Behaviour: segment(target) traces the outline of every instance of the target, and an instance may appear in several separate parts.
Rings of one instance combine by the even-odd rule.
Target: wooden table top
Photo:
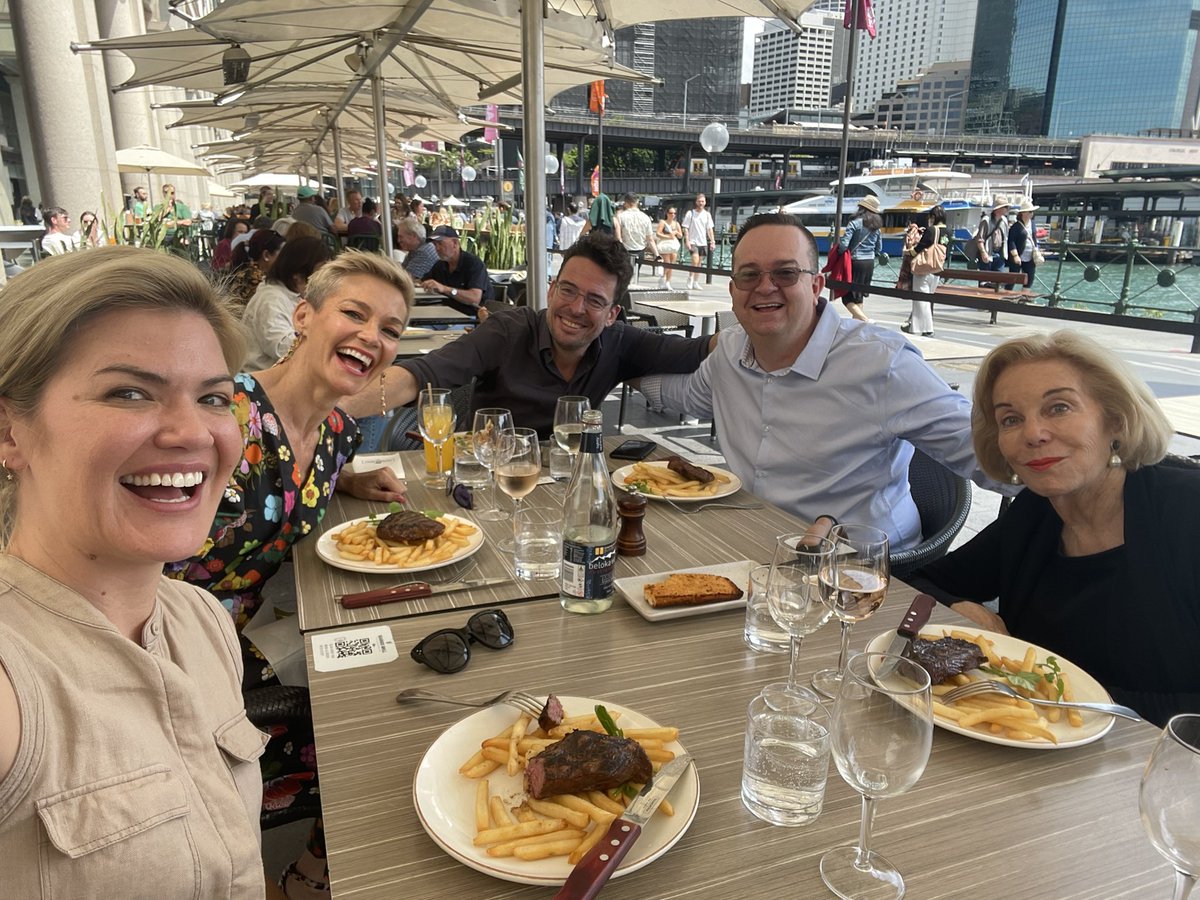
[[[435,509],[472,519],[485,532],[485,546],[471,558],[434,572],[409,575],[369,575],[333,568],[316,554],[317,537],[349,520],[374,513],[386,514],[386,505],[358,500],[336,492],[316,535],[296,544],[293,554],[300,631],[306,631],[398,618],[443,610],[471,608],[557,595],[557,581],[513,581],[478,589],[346,611],[332,598],[341,594],[380,588],[411,580],[453,580],[465,571],[468,578],[513,575],[511,554],[498,552],[495,543],[511,534],[511,521],[480,522],[439,491],[427,489],[419,478],[425,464],[420,450],[401,453],[408,486],[410,506],[417,509]],[[618,557],[616,577],[646,574],[749,559],[770,563],[776,535],[803,530],[806,523],[768,503],[752,510],[712,509],[689,514],[662,501],[648,499],[644,525],[648,551],[643,557]],[[532,505],[562,504],[563,487],[556,485],[540,485],[525,501]],[[762,502],[744,490],[721,499],[733,503]],[[611,450],[622,438],[606,438],[606,450]],[[611,470],[629,463],[606,458]],[[506,505],[512,502],[497,490],[498,502]]]
[[[1200,437],[1200,396],[1193,395],[1165,398],[1160,398],[1159,403],[1175,431],[1182,434],[1194,437]]]
[[[404,338],[398,343],[396,358],[400,359],[421,356],[441,348],[463,336],[463,330],[455,330],[435,331],[431,329],[424,329],[419,325],[407,330]]]
[[[436,628],[463,626],[463,611],[388,622],[401,658],[382,665],[329,673],[314,672],[308,635],[309,671],[333,897],[360,900],[418,895],[427,900],[546,898],[552,890],[500,881],[454,861],[424,833],[411,798],[416,767],[434,739],[469,712],[437,703],[395,704],[394,696],[401,688],[419,686],[466,698],[488,698],[504,687],[589,697],[619,703],[681,731],[681,741],[695,759],[700,785],[700,807],[694,822],[675,847],[645,868],[610,882],[605,898],[668,898],[825,897],[817,862],[825,850],[857,839],[861,799],[843,782],[831,762],[824,812],[814,825],[793,829],[770,826],[753,817],[741,804],[740,789],[746,707],[764,683],[786,679],[786,655],[753,653],[742,641],[742,611],[717,612],[657,623],[646,622],[620,598],[604,615],[569,615],[550,599],[508,606],[517,641],[505,651],[475,650],[466,670],[444,677],[408,659],[406,650]],[[1137,807],[1138,779],[1158,733],[1152,726],[1119,721],[1106,737],[1085,747],[1049,752],[992,745],[936,729],[930,763],[914,789],[878,804],[872,847],[900,867],[912,898],[943,900],[993,896],[1042,897],[1057,900],[1168,897],[1172,871],[1143,834]],[[860,650],[871,637],[896,626],[913,592],[897,581],[880,612],[852,632],[852,647]],[[804,641],[802,664],[806,675],[836,661],[838,630],[832,624]],[[956,621],[954,613],[939,607],[934,622]]]
[[[417,326],[432,324],[472,324],[476,322],[476,318],[440,303],[435,305],[414,306],[410,311],[409,324]]]

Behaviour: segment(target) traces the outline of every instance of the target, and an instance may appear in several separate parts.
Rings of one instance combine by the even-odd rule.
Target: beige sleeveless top
[[[185,583],[163,579],[139,647],[121,634],[97,609],[75,592],[11,556],[0,555],[0,660],[14,686],[21,714],[21,737],[13,770],[0,784],[0,895],[27,900],[58,898],[257,898],[265,893],[258,827],[262,780],[257,762],[267,740],[246,718],[240,691],[241,657],[230,616],[211,595]]]

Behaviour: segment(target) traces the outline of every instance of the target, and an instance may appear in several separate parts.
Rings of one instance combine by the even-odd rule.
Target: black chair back
[[[920,516],[922,528],[922,541],[916,547],[890,554],[891,575],[902,578],[924,565],[946,554],[954,538],[965,524],[971,505],[971,485],[968,480],[952,472],[919,449],[914,449],[908,473],[911,494]]]

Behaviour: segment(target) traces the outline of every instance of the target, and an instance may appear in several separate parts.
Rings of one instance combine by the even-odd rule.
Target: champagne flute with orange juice
[[[425,442],[425,457],[427,473],[432,473],[425,481],[426,486],[433,488],[444,488],[446,483],[446,473],[453,463],[453,447],[452,438],[456,423],[456,415],[451,403],[449,390],[426,388],[418,394],[418,425]],[[447,446],[450,453],[444,452]]]

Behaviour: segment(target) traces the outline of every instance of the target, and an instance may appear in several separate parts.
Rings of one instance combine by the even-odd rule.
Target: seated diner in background
[[[241,659],[230,617],[207,591],[162,578],[162,564],[194,549],[204,538],[242,446],[230,405],[242,344],[236,319],[191,263],[151,250],[112,246],[49,260],[14,279],[0,295],[0,318],[20,339],[0,345],[0,514],[5,526],[0,571],[0,857],[5,862],[0,893],[7,897],[73,897],[263,897],[264,885],[258,818],[262,791],[258,761],[267,738],[248,721],[241,696]]]
[[[284,245],[286,239],[269,227],[261,230],[254,231],[248,239],[234,247],[231,265],[231,275],[227,288],[231,300],[243,308],[252,297]]]
[[[285,355],[296,336],[293,318],[296,307],[305,291],[309,280],[319,268],[330,260],[330,253],[324,240],[317,236],[287,241],[243,312],[242,322],[246,330],[248,344],[246,357],[240,371],[256,371],[268,368]]]
[[[476,315],[488,300],[492,299],[492,285],[486,266],[478,256],[461,249],[459,232],[449,225],[441,225],[433,229],[430,240],[434,245],[439,259],[422,282],[422,287],[429,292],[442,295],[444,304],[467,315]]]
[[[1000,517],[968,543],[909,579],[984,628],[1027,640],[1062,655],[1092,674],[1120,702],[1161,726],[1174,713],[1200,711],[1200,496],[1200,470],[1163,462],[1172,429],[1147,386],[1101,345],[1070,331],[1011,340],[990,351],[975,380],[972,430],[977,459],[989,475],[1027,486]],[[980,604],[999,598],[998,615]]]
[[[840,316],[832,304],[820,296],[824,286],[814,237],[796,218],[786,214],[758,214],[744,222],[734,248],[729,291],[738,325],[720,330],[718,346],[694,374],[644,378],[640,385],[651,404],[714,420],[727,462],[749,490],[809,522],[822,514],[879,528],[887,533],[893,550],[914,548],[922,539],[921,520],[909,489],[908,470],[915,446],[948,469],[990,488],[1004,490],[978,470],[970,443],[970,411],[967,399],[949,387],[907,340],[886,328]]]
[[[346,409],[357,416],[378,412],[381,391],[386,398],[385,407],[392,408],[414,402],[419,387],[455,388],[477,379],[472,398],[473,409],[497,406],[512,409],[515,421],[547,438],[551,431],[557,398],[564,395],[584,395],[596,409],[616,384],[654,372],[690,372],[700,365],[716,338],[689,338],[655,333],[617,321],[620,308],[617,302],[633,275],[628,253],[612,235],[594,231],[565,250],[559,273],[548,289],[546,309],[540,311],[528,306],[500,309],[460,338],[420,358],[408,359],[388,369],[382,387],[377,380],[357,397],[347,399]]]
[[[168,575],[211,590],[228,610],[241,640],[246,690],[278,683],[273,668],[242,631],[263,602],[262,591],[267,581],[277,573],[295,542],[317,531],[335,489],[363,499],[384,502],[404,500],[404,485],[387,466],[361,474],[342,470],[357,448],[358,428],[337,406],[339,398],[357,393],[394,359],[413,294],[411,280],[396,264],[378,254],[347,250],[315,272],[294,312],[295,339],[286,356],[268,369],[236,376],[231,404],[244,441],[243,455],[230,480],[204,543],[197,554],[165,567]],[[262,764],[274,805],[288,805],[300,792],[318,793],[311,721],[290,720],[275,727]],[[325,884],[323,842],[319,826],[310,839],[308,852],[285,873],[285,890],[293,890],[292,882]]]

